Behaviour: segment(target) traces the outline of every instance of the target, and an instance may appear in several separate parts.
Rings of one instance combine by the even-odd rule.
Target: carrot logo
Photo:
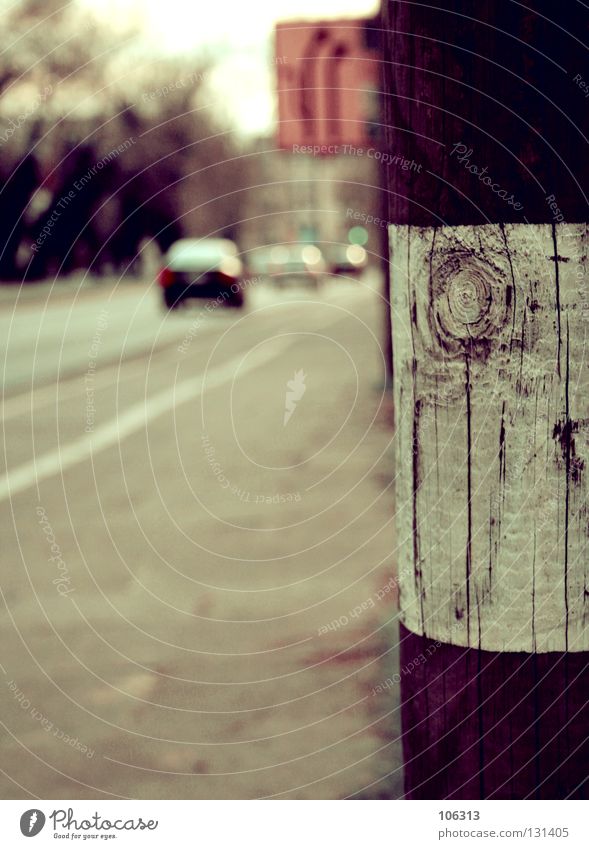
[[[31,809],[22,814],[20,821],[20,826],[21,832],[24,836],[31,837],[36,836],[44,827],[46,819],[42,811],[38,809]]]
[[[294,412],[298,403],[302,398],[306,390],[305,380],[306,376],[302,369],[295,372],[292,380],[287,381],[287,389],[285,399],[285,409],[284,413],[283,426],[287,424]]]

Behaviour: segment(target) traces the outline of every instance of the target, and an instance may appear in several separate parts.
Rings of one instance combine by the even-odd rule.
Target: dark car
[[[163,266],[158,277],[158,281],[163,291],[164,302],[167,308],[174,309],[190,298],[199,298],[214,299],[226,306],[239,307],[243,306],[244,298],[241,284],[242,266],[235,243],[227,239],[211,238],[196,239],[186,238],[175,242],[164,255]]]

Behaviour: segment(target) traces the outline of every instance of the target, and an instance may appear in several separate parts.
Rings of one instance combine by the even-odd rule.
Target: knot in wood
[[[460,271],[457,276],[450,281],[448,293],[449,308],[452,315],[457,322],[466,325],[477,324],[488,311],[491,301],[491,291],[487,282],[479,275],[471,275]]]
[[[465,343],[479,343],[484,345],[496,339],[505,322],[508,310],[505,279],[500,270],[478,257],[466,252],[459,251],[446,256],[444,260],[433,272],[431,281],[433,314],[436,334],[444,350],[462,351]]]

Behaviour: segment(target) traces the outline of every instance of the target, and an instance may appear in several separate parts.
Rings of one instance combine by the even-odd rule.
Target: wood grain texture
[[[394,223],[425,226],[475,224],[491,222],[549,222],[546,197],[555,194],[566,221],[586,222],[589,193],[588,144],[589,134],[589,100],[579,83],[589,81],[587,50],[588,13],[586,3],[537,0],[525,4],[492,0],[387,0],[383,3],[384,49],[385,128],[388,153],[416,160],[420,171],[389,168],[389,220]],[[452,150],[460,142],[472,153],[462,161]],[[496,191],[490,190],[487,180],[496,185]]]
[[[529,652],[585,651],[589,649],[589,606],[587,480],[589,453],[589,371],[588,366],[589,316],[582,300],[588,241],[588,225],[513,225],[431,228],[390,226],[394,343],[394,383],[396,430],[396,504],[401,620],[411,632],[446,643],[492,651]]]
[[[383,5],[386,151],[417,161],[417,169],[388,168],[386,185],[389,201],[397,468],[396,493],[402,620],[401,683],[406,790],[408,798],[559,798],[587,796],[587,591],[587,560],[588,342],[587,227],[587,215],[589,192],[589,101],[586,96],[587,5],[539,0],[530,3],[456,0],[387,0]]]
[[[489,652],[447,645],[433,646],[431,640],[411,633],[401,626],[401,670],[412,670],[401,677],[403,744],[405,767],[405,797],[410,799],[586,799],[589,795],[589,738],[586,731],[589,720],[589,657],[584,653],[561,653],[537,654]],[[426,663],[414,662],[429,651]]]

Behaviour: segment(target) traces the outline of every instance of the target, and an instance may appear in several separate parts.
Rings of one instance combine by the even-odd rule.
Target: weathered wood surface
[[[513,798],[573,796],[587,773],[587,648],[586,515],[588,285],[585,223],[588,219],[589,77],[587,69],[587,6],[576,2],[498,3],[494,0],[388,0],[383,5],[386,151],[417,161],[417,170],[387,170],[390,227],[397,441],[398,562],[404,622],[402,667],[421,654],[427,659],[401,678],[407,794],[415,798],[475,798],[493,793]]]
[[[589,795],[589,694],[588,690],[589,662],[586,653],[557,653],[533,654],[483,651],[446,645],[440,646],[401,627],[401,670],[412,670],[401,676],[402,712],[406,799],[586,799]]]
[[[582,289],[588,242],[587,225],[488,225],[479,227],[429,228],[390,227],[393,301],[397,537],[402,621],[411,632],[456,645],[511,652],[581,651],[589,649],[589,519],[587,509],[587,463],[589,459],[589,313],[584,311]]]

